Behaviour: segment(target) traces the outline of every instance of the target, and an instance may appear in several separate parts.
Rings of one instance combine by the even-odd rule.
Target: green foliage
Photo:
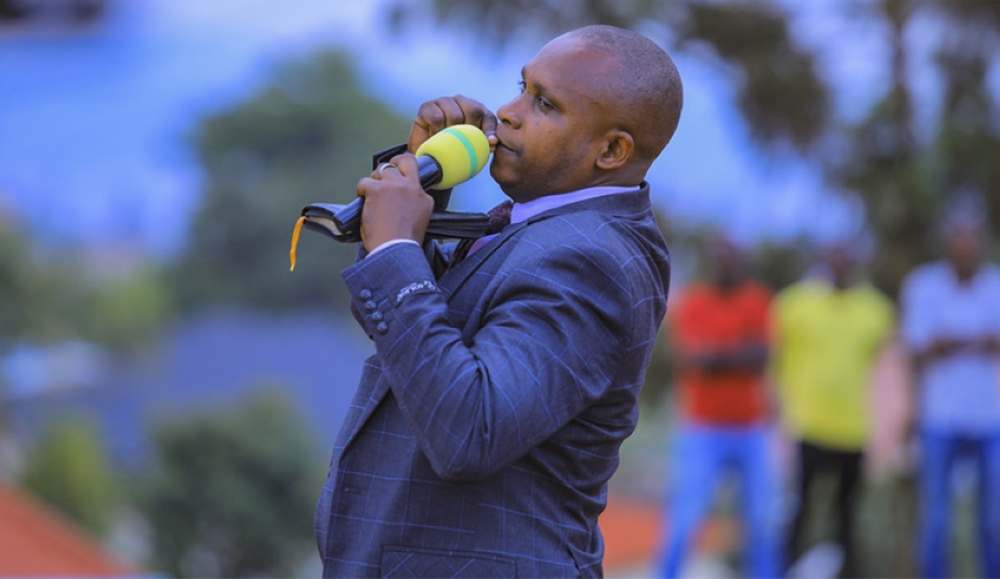
[[[10,304],[21,304],[33,294],[35,282],[29,260],[25,258],[28,253],[28,245],[24,239],[10,231],[0,232],[0,302],[6,305],[0,309],[0,326],[3,330],[4,337],[21,334],[27,329],[29,312],[23,307],[9,307]]]
[[[38,256],[28,239],[15,232],[0,233],[0,302],[7,306],[0,309],[0,340],[24,340],[46,343],[75,339],[92,341],[116,348],[136,347],[152,336],[172,312],[172,298],[160,272],[154,269],[139,270],[126,277],[96,280],[86,270],[85,261],[72,252],[51,256]]]
[[[153,568],[177,577],[202,577],[289,576],[312,546],[312,512],[323,477],[322,462],[313,451],[311,434],[302,426],[302,420],[281,397],[275,395],[258,397],[233,408],[163,422],[154,434],[156,461],[147,478],[141,481],[140,504],[153,529]]]
[[[882,0],[871,15],[887,24],[889,44],[892,48],[892,85],[864,121],[850,130],[851,153],[845,163],[830,166],[831,176],[856,192],[866,206],[868,220],[878,242],[872,273],[877,286],[895,296],[901,280],[914,266],[942,254],[936,228],[948,208],[972,191],[985,202],[985,212],[995,229],[1000,223],[1000,166],[995,162],[1000,151],[1000,133],[988,120],[997,116],[998,104],[987,83],[987,72],[1000,48],[1000,22],[995,2],[938,0],[920,4],[891,0]],[[914,97],[905,69],[913,45],[903,40],[910,24],[917,15],[934,15],[942,25],[944,33],[924,40],[931,45],[942,80],[943,102],[930,139],[916,139],[917,125],[913,112]]]
[[[267,85],[240,106],[204,120],[195,134],[194,143],[207,177],[202,204],[195,218],[188,247],[170,275],[182,310],[215,305],[243,305],[277,310],[347,299],[339,271],[354,261],[355,247],[336,243],[317,234],[304,231],[299,248],[299,265],[294,273],[289,272],[289,249],[292,229],[302,207],[311,202],[347,203],[354,198],[358,180],[371,172],[371,154],[407,139],[409,124],[363,91],[343,55],[328,52],[282,66]]]
[[[749,270],[754,277],[776,291],[786,287],[799,280],[816,259],[815,245],[807,239],[800,237],[789,243],[778,243],[766,240],[758,244],[754,249],[750,257]]]
[[[817,69],[818,57],[838,58],[839,45],[831,43],[817,55],[795,42],[790,32],[789,4],[768,0],[636,0],[632,1],[596,0],[574,3],[491,0],[425,0],[419,3],[395,1],[392,17],[399,29],[429,7],[440,22],[460,28],[471,27],[499,44],[523,39],[517,32],[546,37],[587,24],[601,23],[648,31],[666,30],[673,50],[726,66],[742,115],[757,143],[765,150],[787,151],[790,144],[804,155],[811,155],[825,166],[830,185],[860,199],[867,211],[867,223],[877,245],[872,269],[875,285],[894,296],[902,278],[916,265],[941,254],[939,243],[932,233],[945,210],[968,190],[976,191],[986,202],[985,210],[995,231],[1000,231],[1000,135],[996,122],[1000,109],[988,79],[1000,56],[1000,3],[993,0],[888,0],[844,5],[840,13],[883,29],[890,50],[871,58],[884,57],[891,76],[882,99],[862,122],[850,126],[831,122],[834,87]],[[933,53],[942,82],[942,106],[937,107],[937,95],[927,91],[914,92],[909,64],[919,60],[917,49]],[[913,111],[918,107],[935,111],[939,118],[915,120]],[[924,17],[918,43],[910,24]],[[940,28],[927,34],[929,20]],[[929,131],[928,135],[917,140],[913,134]]]
[[[665,24],[672,32],[671,38],[677,50],[724,63],[730,72],[740,108],[753,136],[766,146],[790,144],[807,151],[828,127],[830,112],[830,90],[818,73],[814,55],[791,40],[787,13],[772,0],[713,2],[694,0],[587,0],[583,2],[540,2],[529,0],[431,0],[420,3],[398,0],[392,5],[393,19],[399,29],[430,7],[439,20],[462,28],[471,27],[500,45],[521,38],[511,32],[524,30],[548,36],[589,24],[605,24],[628,28],[648,27],[650,23]]]
[[[657,335],[651,359],[647,371],[643,387],[641,391],[640,402],[645,407],[658,407],[669,394],[675,375],[675,369],[669,345],[669,329],[666,320]]]
[[[153,269],[136,272],[125,278],[110,281],[97,287],[89,296],[89,306],[85,311],[85,335],[93,340],[118,349],[133,348],[153,337],[171,315],[173,310],[173,298],[161,272]]]
[[[764,144],[788,142],[806,151],[827,128],[829,114],[829,89],[818,75],[814,56],[795,44],[790,37],[787,15],[768,2],[692,3],[688,7],[687,16],[676,25],[682,49],[689,43],[705,44],[721,59],[731,66],[739,106],[755,137]]]
[[[0,338],[12,339],[25,338],[46,341],[71,338],[79,335],[77,322],[85,309],[86,295],[73,264],[67,260],[41,260],[34,253],[34,249],[26,238],[16,231],[0,233],[0,303],[6,304],[0,312]]]
[[[80,420],[63,420],[56,423],[44,436],[35,450],[28,455],[21,484],[67,516],[98,536],[105,534],[110,526],[112,510],[116,502],[116,484],[106,455],[94,427],[88,422]]]

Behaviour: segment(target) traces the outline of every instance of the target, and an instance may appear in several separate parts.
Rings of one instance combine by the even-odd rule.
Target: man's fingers
[[[423,103],[419,108],[415,123],[430,132],[430,134],[436,133],[445,127],[445,117],[444,112],[439,104],[440,99]]]
[[[417,117],[412,125],[408,141],[409,152],[414,152],[420,145],[430,137],[447,127],[458,124],[471,124],[483,130],[492,145],[495,144],[496,117],[493,112],[480,102],[460,95],[445,97],[426,102],[419,108]]]
[[[496,133],[497,123],[497,118],[491,114],[484,117],[481,127],[487,138],[490,144],[491,152],[497,141]]]
[[[412,175],[419,175],[419,168],[417,162],[416,157],[411,154],[401,154],[392,158],[391,163],[396,167],[395,171],[391,168],[387,169],[384,175],[386,175],[390,172],[398,172],[403,178],[408,178]]]
[[[488,138],[494,136],[497,123],[496,117],[494,113],[481,103],[473,99],[458,95],[455,99],[460,108],[464,111],[465,122],[478,127],[485,133]]]
[[[419,174],[419,167],[414,156],[408,153],[395,156],[388,162],[380,164],[372,173],[370,177],[361,178],[357,188],[357,195],[363,197],[373,190],[377,190],[379,184],[398,179],[407,179]]]
[[[366,177],[359,180],[356,191],[356,195],[359,197],[365,197],[370,190],[373,184],[377,182],[376,179],[370,177]]]
[[[460,124],[466,123],[466,111],[460,105],[456,98],[442,99],[439,100],[439,106],[445,117],[445,127]]]
[[[451,125],[465,123],[465,113],[456,101],[456,97],[445,97],[423,103],[419,108],[417,116],[411,129],[411,137],[408,143],[411,147],[411,151],[429,137]],[[418,141],[414,147],[415,136]]]

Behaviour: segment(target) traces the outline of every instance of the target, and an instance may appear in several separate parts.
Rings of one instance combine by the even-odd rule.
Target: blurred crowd
[[[818,492],[835,506],[822,546],[833,546],[831,574],[847,577],[867,576],[858,556],[858,510],[873,434],[887,409],[872,403],[873,375],[888,352],[901,352],[910,403],[900,428],[905,458],[917,484],[916,528],[899,530],[912,535],[911,550],[915,572],[924,577],[948,577],[955,471],[961,463],[974,472],[976,549],[980,576],[1000,578],[1000,268],[986,260],[989,233],[981,215],[967,209],[955,209],[940,222],[941,260],[919,266],[906,276],[896,302],[866,281],[856,242],[839,242],[823,247],[807,276],[778,292],[753,278],[741,248],[721,235],[709,241],[704,279],[681,289],[668,314],[670,347],[678,373],[678,412],[671,443],[668,494],[658,566],[661,577],[680,577],[691,560],[697,530],[711,514],[721,481],[737,478],[745,577],[801,577],[811,575],[804,567],[818,542],[806,532],[811,520],[828,515],[816,509]],[[784,462],[775,439],[786,440]]]

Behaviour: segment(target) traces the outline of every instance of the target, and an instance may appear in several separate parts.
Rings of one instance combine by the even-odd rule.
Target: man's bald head
[[[637,160],[648,165],[657,157],[672,137],[678,124],[683,102],[683,88],[679,72],[668,54],[651,40],[641,34],[612,26],[594,25],[568,32],[565,36],[574,38],[613,55],[617,65],[606,82],[606,94],[601,95],[613,108],[621,129],[631,134],[635,142]]]

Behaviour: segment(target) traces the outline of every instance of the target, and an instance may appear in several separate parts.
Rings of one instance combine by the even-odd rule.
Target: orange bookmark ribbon
[[[301,230],[306,218],[305,216],[301,216],[297,221],[294,227],[289,255],[290,259],[290,271],[294,271],[296,263],[296,251]]]

